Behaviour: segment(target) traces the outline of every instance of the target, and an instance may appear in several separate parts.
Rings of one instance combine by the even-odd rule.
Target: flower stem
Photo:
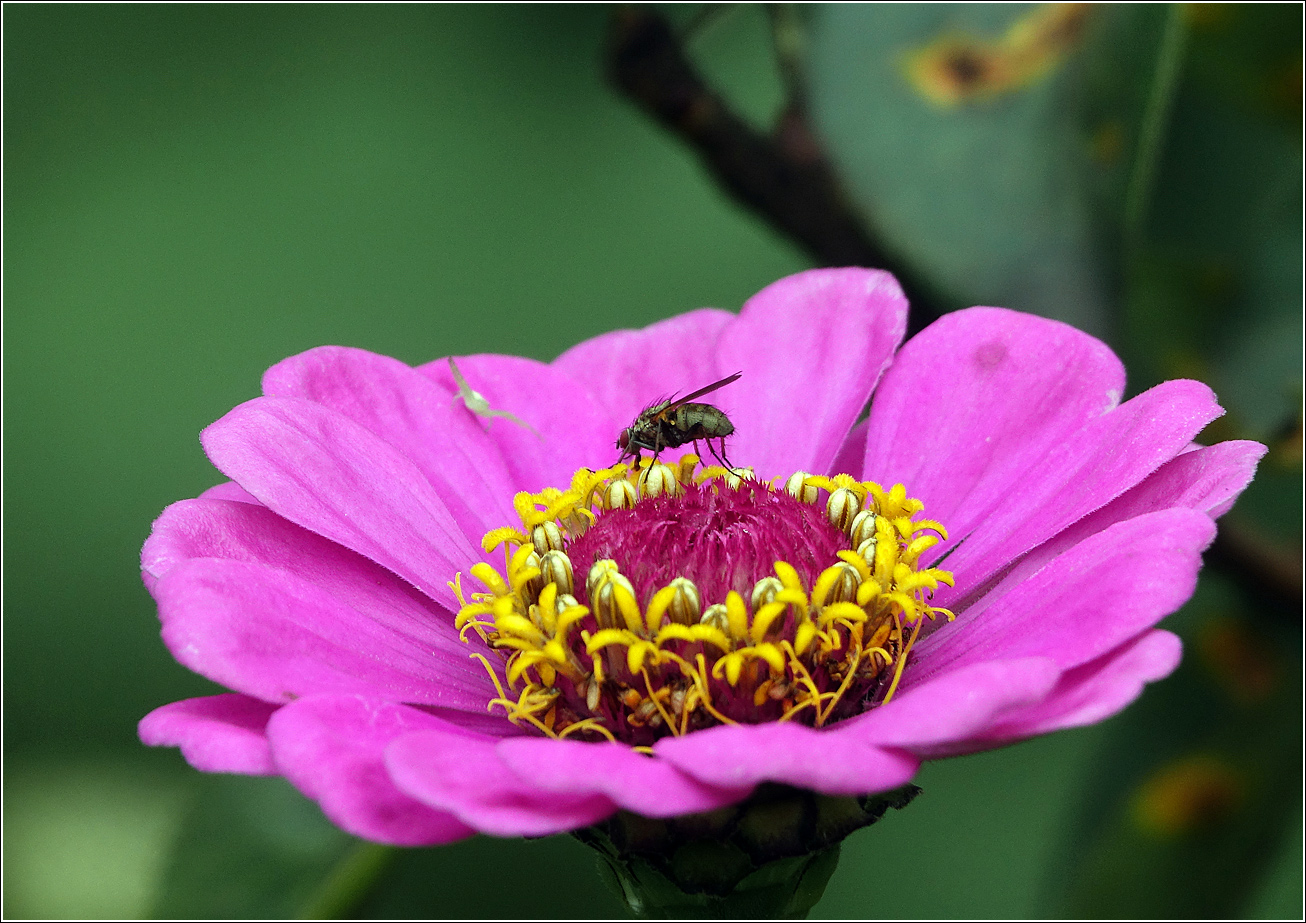
[[[389,865],[395,853],[395,848],[369,842],[359,842],[345,854],[319,888],[303,906],[299,919],[337,919],[349,917],[361,902],[369,896],[372,886]]]

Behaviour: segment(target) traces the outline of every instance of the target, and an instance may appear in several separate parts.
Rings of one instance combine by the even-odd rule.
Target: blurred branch
[[[887,269],[900,280],[912,305],[910,328],[913,333],[944,312],[929,286],[873,236],[852,208],[807,116],[804,98],[793,94],[772,133],[761,133],[740,117],[707,85],[689,61],[668,22],[656,11],[640,6],[622,6],[614,12],[609,30],[608,75],[624,94],[695,150],[713,176],[732,196],[803,247],[818,264],[830,266],[855,265]],[[801,84],[793,78],[791,60],[783,62],[790,91]]]
[[[1261,600],[1288,614],[1301,613],[1303,602],[1303,566],[1301,552],[1288,549],[1233,516],[1221,518],[1215,541],[1204,557],[1208,565],[1224,573],[1253,598]]]

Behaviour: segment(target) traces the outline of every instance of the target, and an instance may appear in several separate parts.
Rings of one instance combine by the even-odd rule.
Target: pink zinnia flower
[[[1125,370],[1106,345],[1064,324],[997,307],[948,314],[902,347],[907,303],[885,272],[843,269],[802,272],[762,290],[738,313],[707,309],[584,342],[550,363],[490,354],[457,360],[471,388],[539,432],[469,410],[444,359],[419,368],[359,350],[325,346],[288,359],[266,372],[262,396],[236,408],[203,432],[205,452],[231,481],[165,510],[143,550],[142,568],[175,658],[234,692],[162,706],[140,723],[144,743],[177,746],[198,770],[284,775],[348,832],[405,846],[448,842],[474,833],[541,835],[588,826],[621,809],[662,818],[738,803],[764,781],[835,795],[883,792],[907,783],[925,759],[968,753],[1111,716],[1178,664],[1180,641],[1155,625],[1189,598],[1218,518],[1248,483],[1264,447],[1247,441],[1200,447],[1191,440],[1222,411],[1198,381],[1169,381],[1121,405]],[[706,398],[734,423],[726,454],[752,472],[701,465],[674,447],[642,474],[615,466],[617,435],[660,395],[690,392],[739,370],[743,378]]]

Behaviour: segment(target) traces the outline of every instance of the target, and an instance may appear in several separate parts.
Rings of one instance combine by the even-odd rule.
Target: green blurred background
[[[200,776],[172,752],[141,748],[134,724],[154,706],[214,688],[171,661],[138,574],[138,550],[160,510],[221,480],[199,449],[198,430],[257,392],[260,372],[283,357],[325,342],[358,346],[416,363],[447,354],[505,352],[549,359],[578,340],[705,305],[728,307],[814,259],[719,190],[688,151],[603,83],[606,6],[4,6],[4,912],[7,917],[392,915],[502,918],[623,913],[573,839],[490,840],[388,855],[344,836],[280,780]],[[1009,57],[1045,12],[1033,7],[811,7],[793,15],[813,116],[854,200],[886,247],[929,280],[944,308],[991,302],[1069,319],[1109,339],[1128,360],[1134,388],[1180,374],[1210,381],[1232,412],[1210,436],[1258,438],[1272,446],[1257,483],[1230,518],[1267,561],[1299,560],[1301,496],[1301,12],[1295,7],[1102,8],[1067,40],[1051,32],[1026,76],[955,102],[930,97],[929,68],[961,47]],[[1236,564],[1205,576],[1196,599],[1168,623],[1189,642],[1184,667],[1117,720],[995,752],[926,766],[917,802],[846,842],[842,863],[814,917],[1300,916],[1301,908],[1301,608]],[[785,100],[767,10],[744,6],[692,32],[691,58],[740,113],[767,129]],[[359,905],[351,883],[371,880],[377,888]],[[683,27],[701,10],[665,9]]]

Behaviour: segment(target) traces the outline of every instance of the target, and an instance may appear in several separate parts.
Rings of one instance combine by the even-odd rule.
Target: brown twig
[[[614,11],[609,36],[608,67],[610,79],[632,100],[696,151],[715,178],[733,197],[800,244],[818,264],[832,266],[858,265],[891,270],[906,290],[912,306],[911,327],[914,332],[943,313],[935,294],[915,273],[873,236],[851,206],[810,122],[802,98],[791,98],[773,133],[764,135],[734,113],[694,70],[666,19],[653,10],[637,6],[623,6]]]

